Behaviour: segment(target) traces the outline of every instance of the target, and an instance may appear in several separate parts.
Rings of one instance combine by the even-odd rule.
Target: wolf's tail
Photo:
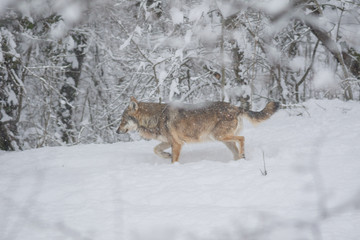
[[[262,111],[258,112],[250,111],[251,110],[245,111],[243,112],[243,116],[251,121],[252,124],[256,124],[266,120],[270,118],[279,108],[280,107],[280,103],[278,102],[269,102]]]

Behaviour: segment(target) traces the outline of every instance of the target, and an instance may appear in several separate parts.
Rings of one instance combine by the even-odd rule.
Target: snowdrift
[[[216,142],[185,145],[178,164],[170,164],[169,160],[160,159],[153,152],[156,141],[144,141],[103,145],[88,145],[46,148],[19,152],[0,152],[0,239],[70,239],[123,240],[201,239],[206,240],[235,239],[360,239],[360,148],[360,106],[358,102],[324,101],[312,100],[297,108],[279,111],[271,119],[256,127],[245,122],[245,149],[247,160],[233,161],[231,152],[221,143]],[[264,161],[267,175],[263,176],[264,170]]]

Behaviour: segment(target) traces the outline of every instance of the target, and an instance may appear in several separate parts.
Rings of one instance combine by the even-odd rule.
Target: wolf
[[[120,124],[116,133],[125,133],[129,131],[138,131],[141,136],[146,139],[154,139],[162,142],[154,148],[154,152],[161,157],[166,158],[171,158],[172,163],[178,162],[180,153],[182,146],[186,143],[202,142],[212,140],[223,142],[233,154],[235,160],[245,158],[244,144],[245,140],[244,136],[238,136],[243,127],[243,118],[247,118],[252,124],[257,124],[270,118],[279,108],[280,104],[277,102],[269,102],[262,111],[258,112],[243,109],[226,102],[213,102],[191,105],[184,105],[157,103],[139,102],[133,97],[131,97],[128,107],[124,110]],[[171,154],[163,151],[171,147]]]

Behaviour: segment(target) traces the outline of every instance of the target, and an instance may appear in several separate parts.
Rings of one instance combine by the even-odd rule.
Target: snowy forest
[[[360,4],[358,0],[209,0],[75,0],[0,0],[0,150],[22,150],[47,146],[75,145],[82,143],[111,143],[131,140],[130,135],[119,135],[115,133],[123,111],[132,95],[140,101],[193,103],[207,101],[226,101],[247,109],[256,109],[258,104],[269,101],[280,101],[284,107],[292,107],[311,99],[334,99],[360,101]]]
[[[296,240],[360,240],[360,158],[360,0],[58,0],[0,0],[0,240],[48,239],[91,240]],[[183,106],[217,100],[222,107],[231,103],[236,111],[262,115],[270,118],[254,127],[243,114],[244,124],[238,124],[240,146],[246,158],[238,159],[234,149],[227,140],[183,145],[178,163],[160,157],[175,152],[157,141],[140,139],[141,134],[117,132],[123,115],[130,118],[126,107],[140,108],[137,103],[159,107]],[[210,114],[200,115],[204,108],[196,108],[192,112],[201,117],[191,129],[187,121],[181,131],[196,131],[210,122]],[[166,129],[170,128],[164,120],[158,120]],[[263,110],[272,105],[274,114]],[[219,111],[218,115],[225,116],[226,111]]]

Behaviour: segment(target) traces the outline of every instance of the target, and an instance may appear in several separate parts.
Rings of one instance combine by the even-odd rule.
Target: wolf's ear
[[[131,101],[138,103],[138,102],[135,97],[131,96],[130,98],[130,102]]]
[[[137,111],[138,109],[138,101],[133,97],[131,97],[130,100],[131,100],[129,106],[130,109],[134,111]]]

